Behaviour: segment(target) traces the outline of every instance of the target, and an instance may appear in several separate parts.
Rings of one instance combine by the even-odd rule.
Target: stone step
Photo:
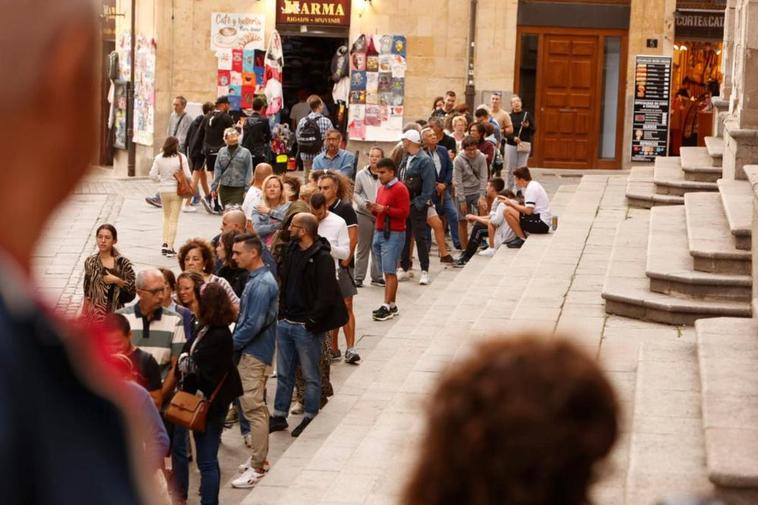
[[[705,147],[708,154],[714,159],[714,163],[718,163],[720,167],[723,159],[724,147],[724,141],[722,137],[712,136],[706,136],[704,140],[705,140]]]
[[[752,276],[701,272],[693,270],[693,259],[688,249],[685,210],[682,206],[653,208],[650,214],[650,226],[648,242],[646,274],[650,281],[650,289],[654,292],[704,300],[742,301],[750,302],[752,295]]]
[[[687,180],[681,166],[681,158],[677,157],[658,157],[655,161],[653,181],[656,188],[656,193],[661,194],[676,195],[680,196],[692,192],[717,191],[717,186],[715,182],[704,182]]]
[[[542,258],[555,238],[575,232],[573,215],[580,210],[595,215],[598,210],[585,204],[594,197],[599,204],[601,196],[595,187],[580,184],[572,200],[560,202],[557,194],[551,203],[556,212],[562,212],[558,232],[543,236],[533,235],[519,251],[501,247],[492,259],[475,256],[452,283],[438,290],[429,290],[422,299],[426,305],[403,313],[392,328],[349,378],[334,399],[346,405],[330,414],[332,400],[242,503],[246,505],[307,503],[311,505],[339,503],[396,503],[408,469],[412,465],[423,424],[425,402],[443,370],[480,338],[492,335],[493,330],[503,332],[508,325],[508,310],[518,304],[520,290],[538,270]],[[489,326],[499,316],[497,326]]]
[[[692,342],[648,341],[641,344],[637,362],[635,395],[629,448],[629,462],[626,477],[625,505],[650,505],[662,499],[685,496],[708,495],[713,491],[713,485],[709,482],[705,466],[705,451],[700,416],[700,400],[696,346]]]
[[[649,213],[644,211],[631,212],[627,219],[621,222],[616,233],[609,266],[605,278],[602,296],[605,301],[605,312],[611,314],[615,314],[632,318],[676,325],[692,325],[696,319],[727,315],[738,317],[749,317],[751,310],[749,303],[685,299],[650,291],[650,281],[646,274],[646,260],[649,229]]]
[[[720,165],[721,159],[716,159],[710,156],[705,147],[681,147],[680,152],[681,166],[686,180],[706,182],[714,182],[722,176],[722,169]]]
[[[699,320],[695,327],[697,338],[707,468],[709,479],[721,489],[751,491],[753,500],[746,503],[758,503],[758,426],[756,422],[758,415],[758,319],[716,318]]]
[[[629,206],[639,208],[649,208],[660,205],[680,205],[684,203],[683,197],[675,195],[664,195],[656,193],[653,177],[654,167],[633,167],[630,172],[626,189],[626,198]]]
[[[687,232],[690,253],[694,260],[694,269],[703,272],[738,274],[751,274],[751,252],[737,249],[733,239],[719,194],[715,193],[690,193],[685,196],[685,208],[687,219]]]
[[[751,185],[748,181],[719,179],[717,182],[725,214],[737,249],[744,250],[751,250],[752,245],[753,191]]]

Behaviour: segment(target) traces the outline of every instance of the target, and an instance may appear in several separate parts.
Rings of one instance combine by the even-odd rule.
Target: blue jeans
[[[443,204],[441,206],[438,195],[435,191],[432,201],[438,214],[446,218],[453,244],[460,245],[458,226],[458,213],[454,198],[446,191]]]
[[[220,469],[218,459],[218,452],[221,440],[221,436],[224,426],[224,415],[220,414],[213,416],[208,416],[206,423],[206,429],[204,433],[193,432],[197,451],[197,465],[201,475],[200,493],[201,495],[201,505],[218,505],[219,501],[218,497],[220,485]]]
[[[317,416],[320,406],[321,386],[319,365],[320,361],[322,341],[324,334],[315,334],[308,331],[303,324],[289,322],[285,320],[278,321],[276,340],[277,340],[277,386],[274,404],[274,416],[287,417],[292,398],[296,369],[299,362],[305,383],[304,400],[304,415],[311,418]]]
[[[395,274],[397,269],[397,265],[403,250],[405,242],[405,231],[399,231],[390,232],[390,237],[386,239],[383,231],[375,230],[373,240],[373,256],[380,264],[382,272],[388,274]]]
[[[188,430],[184,427],[177,425],[172,425],[173,430],[171,450],[172,466],[175,480],[178,487],[179,498],[186,500],[188,496],[189,479],[188,458]]]

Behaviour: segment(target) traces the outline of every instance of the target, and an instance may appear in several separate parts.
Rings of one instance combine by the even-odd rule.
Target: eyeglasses
[[[289,228],[291,228],[298,229],[298,228],[302,229],[304,228],[303,226],[294,224],[290,224]]]
[[[166,286],[162,286],[162,287],[152,289],[138,288],[136,288],[140,291],[146,292],[152,294],[152,295],[156,295],[163,292],[166,288]]]

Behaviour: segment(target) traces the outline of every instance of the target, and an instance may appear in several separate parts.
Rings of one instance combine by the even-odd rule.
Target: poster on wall
[[[235,111],[252,108],[252,103],[256,95],[263,94],[264,76],[264,38],[265,16],[260,15],[215,13],[212,15],[211,32],[211,47],[215,52],[217,59],[216,92],[218,96],[229,96],[231,109]]]
[[[134,143],[149,146],[153,145],[155,114],[155,85],[156,63],[156,45],[154,40],[143,36],[139,36],[136,43],[135,64],[134,115]]]
[[[636,56],[632,135],[632,161],[653,161],[658,156],[667,156],[668,143],[671,70],[672,61],[671,57],[657,56]]]
[[[252,14],[228,13],[217,13],[211,13],[211,22],[210,45],[212,51],[239,49],[263,49],[264,41],[265,16]]]
[[[397,141],[402,133],[404,107],[407,42],[406,37],[399,35],[364,35],[357,37],[352,47],[350,57],[350,83],[348,132],[351,139],[368,141],[385,142]]]

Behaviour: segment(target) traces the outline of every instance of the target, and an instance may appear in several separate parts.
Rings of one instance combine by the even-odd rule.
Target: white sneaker
[[[182,210],[183,212],[188,213],[193,213],[197,212],[197,208],[190,205],[185,205]]]
[[[396,272],[396,274],[398,282],[406,281],[410,276],[409,272],[406,271],[400,268],[398,268]]]
[[[424,271],[422,271],[420,276],[419,285],[428,285],[429,283],[429,276],[428,272]]]
[[[243,464],[239,465],[238,470],[241,473],[243,473],[250,469],[251,469],[251,465],[252,457],[248,457],[248,458]]]
[[[257,483],[265,474],[259,473],[253,468],[248,468],[241,476],[234,480],[233,480],[231,484],[233,488],[244,489],[253,488]]]
[[[494,257],[494,256],[496,252],[495,248],[488,248],[478,253],[479,256],[490,257]]]

